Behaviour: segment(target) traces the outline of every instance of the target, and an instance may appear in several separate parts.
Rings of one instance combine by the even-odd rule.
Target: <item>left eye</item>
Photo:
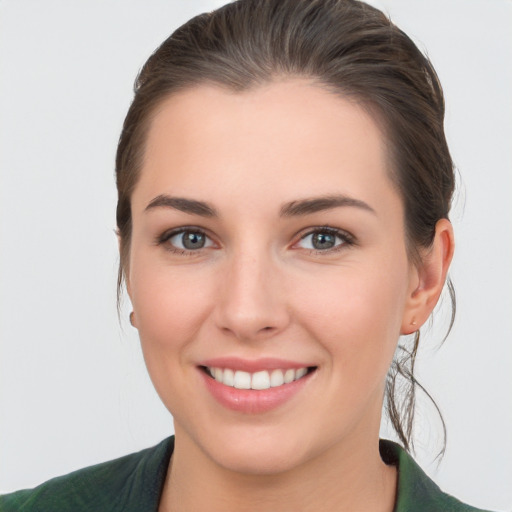
[[[309,233],[302,238],[297,245],[302,248],[310,250],[323,251],[327,251],[331,249],[334,249],[348,242],[347,237],[337,231],[325,230],[320,230]]]
[[[191,230],[185,230],[174,234],[167,239],[167,240],[175,249],[191,251],[201,249],[212,246],[213,242],[203,232]]]

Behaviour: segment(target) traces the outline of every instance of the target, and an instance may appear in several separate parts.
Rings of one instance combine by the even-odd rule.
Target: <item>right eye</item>
[[[159,239],[159,243],[162,244],[168,245],[170,250],[180,253],[187,253],[199,251],[199,250],[210,247],[214,245],[213,241],[202,231],[197,229],[182,229],[178,230],[175,230],[169,233],[165,234]]]

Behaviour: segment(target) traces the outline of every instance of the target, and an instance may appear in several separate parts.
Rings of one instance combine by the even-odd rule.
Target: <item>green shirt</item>
[[[0,497],[0,512],[83,512],[87,511],[102,512],[157,512],[169,462],[174,446],[174,436],[166,439],[154,447],[107,462],[76,471],[67,475],[52,479],[31,490],[22,490]],[[380,449],[383,460],[398,467],[398,482],[397,497],[394,512],[484,512],[466,505],[449,495],[442,492],[438,487],[400,446],[390,441],[380,441]]]

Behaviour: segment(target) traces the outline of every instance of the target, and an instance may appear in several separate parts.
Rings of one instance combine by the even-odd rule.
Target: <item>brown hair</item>
[[[393,24],[383,13],[363,2],[355,0],[239,0],[212,11],[195,17],[176,30],[147,60],[135,81],[135,96],[125,119],[117,150],[116,169],[118,195],[117,218],[121,261],[118,278],[118,295],[121,289],[128,260],[131,234],[131,194],[137,182],[144,155],[146,134],[156,107],[172,93],[202,83],[214,83],[235,91],[244,91],[283,76],[307,77],[343,96],[353,98],[370,111],[384,126],[391,162],[391,177],[401,194],[404,204],[407,242],[411,259],[418,262],[418,248],[427,248],[432,244],[437,220],[448,217],[454,186],[453,165],[444,134],[444,101],[441,86],[432,65],[406,34]],[[393,426],[406,449],[412,448],[412,431],[416,389],[419,385],[414,376],[414,367],[419,341],[418,331],[410,348],[400,346],[389,373],[386,388],[386,407]],[[405,378],[406,392],[399,392],[399,378]],[[454,306],[453,288],[449,281],[448,285]]]

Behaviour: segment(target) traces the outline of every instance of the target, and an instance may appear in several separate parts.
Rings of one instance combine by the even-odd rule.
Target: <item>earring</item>
[[[134,324],[134,312],[132,311],[129,315],[129,320],[131,325],[135,327]]]
[[[411,322],[411,325],[416,326],[417,324],[414,318],[413,319]]]

